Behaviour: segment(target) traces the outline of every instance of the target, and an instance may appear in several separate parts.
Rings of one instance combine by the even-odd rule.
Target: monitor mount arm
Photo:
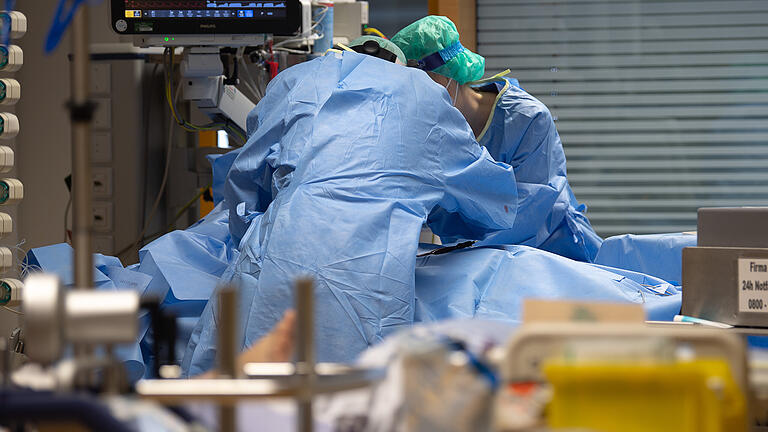
[[[213,46],[188,47],[181,62],[181,74],[183,85],[183,99],[194,104],[214,120],[228,120],[244,132],[247,131],[246,120],[249,113],[255,108],[255,104],[246,96],[235,87],[237,80],[237,66],[235,62],[231,75],[225,76],[224,65],[221,58],[219,47]]]

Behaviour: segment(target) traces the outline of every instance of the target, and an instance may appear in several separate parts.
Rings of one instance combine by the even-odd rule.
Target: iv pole
[[[75,290],[91,290],[93,286],[92,227],[92,203],[90,149],[90,128],[95,106],[90,99],[89,74],[90,64],[88,8],[87,4],[82,4],[75,13],[72,24],[71,98],[68,104],[71,126],[72,166],[72,185],[73,215],[72,242],[74,249],[73,271],[75,279]],[[81,344],[73,344],[75,358],[80,362],[86,361],[92,352],[92,348]],[[86,388],[95,376],[91,375],[78,378],[78,384]]]
[[[76,289],[92,289],[93,283],[92,234],[92,203],[90,149],[90,125],[95,108],[94,104],[89,98],[89,69],[90,65],[88,17],[88,4],[81,4],[74,17],[72,29],[71,99],[69,104],[71,127],[73,198],[73,224],[74,272]]]

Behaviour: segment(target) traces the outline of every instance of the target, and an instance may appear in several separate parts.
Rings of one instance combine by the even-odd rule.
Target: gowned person
[[[535,247],[580,261],[593,262],[602,240],[595,232],[585,215],[586,207],[578,203],[567,180],[565,153],[551,114],[545,105],[522,89],[516,80],[498,76],[481,81],[485,68],[485,59],[462,46],[456,26],[447,17],[429,16],[408,25],[391,39],[405,54],[411,65],[427,71],[434,81],[444,86],[452,97],[454,105],[462,114],[470,126],[477,140],[495,160],[511,165],[515,172],[518,195],[518,215],[513,224],[495,233],[478,232],[477,226],[469,224],[459,215],[448,209],[438,209],[430,215],[430,226],[433,231],[444,233],[442,238],[485,238],[481,244],[517,244]]]
[[[316,338],[317,356],[320,361],[351,361],[363,350],[399,329],[415,322],[415,266],[420,231],[429,214],[438,207],[460,215],[467,225],[476,226],[478,232],[494,231],[514,224],[517,200],[513,168],[495,161],[475,140],[472,131],[444,90],[421,71],[369,55],[340,50],[283,71],[269,84],[266,95],[249,118],[250,138],[231,163],[224,186],[224,205],[229,209],[230,230],[241,254],[224,277],[240,286],[244,335],[242,346],[247,348],[267,333],[291,305],[294,279],[305,274],[315,278]],[[195,376],[211,367],[215,357],[216,303],[214,294],[191,338],[184,361],[184,372]]]

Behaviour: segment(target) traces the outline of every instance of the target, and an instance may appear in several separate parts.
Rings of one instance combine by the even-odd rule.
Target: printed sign
[[[738,281],[739,303],[739,312],[751,312],[768,313],[768,259],[758,259],[742,258],[738,260]]]

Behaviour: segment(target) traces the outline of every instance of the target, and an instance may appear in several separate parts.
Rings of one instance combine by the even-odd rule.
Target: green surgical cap
[[[481,79],[485,71],[485,58],[465,48],[459,44],[459,34],[456,27],[452,21],[446,17],[440,16],[427,16],[409,25],[396,34],[391,41],[401,48],[408,60],[421,60],[433,54],[440,52],[441,57],[446,60],[445,64],[433,70],[434,72],[453,79],[462,84]]]
[[[380,47],[389,51],[396,55],[399,60],[405,65],[407,61],[406,57],[402,50],[395,44],[391,41],[377,36],[367,35],[358,38],[352,41],[349,45],[350,48],[357,46],[363,45],[366,41],[373,40],[379,43]]]

